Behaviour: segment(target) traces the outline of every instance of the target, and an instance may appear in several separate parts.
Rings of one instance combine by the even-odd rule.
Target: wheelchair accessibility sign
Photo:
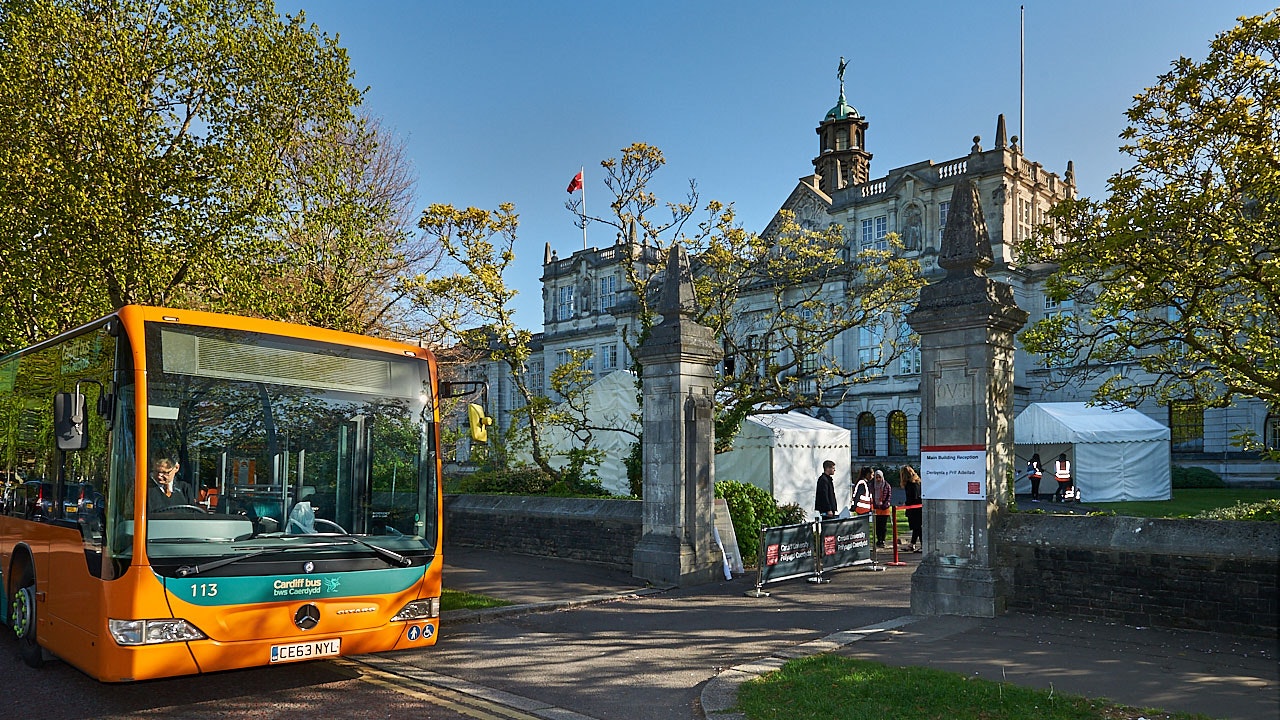
[[[433,625],[428,624],[420,626],[414,625],[409,626],[407,633],[407,640],[414,642],[421,640],[429,639],[434,635],[435,629]]]

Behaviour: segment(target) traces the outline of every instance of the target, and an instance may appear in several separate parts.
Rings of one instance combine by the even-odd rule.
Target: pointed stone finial
[[[1065,173],[1065,180],[1069,185],[1074,185],[1075,180],[1074,165],[1072,160],[1068,160],[1067,167]]]
[[[678,315],[692,315],[695,310],[695,299],[691,268],[686,251],[680,243],[673,243],[668,253],[666,271],[656,309],[664,318],[664,323]]]
[[[1006,130],[1005,117],[1001,112],[998,116],[995,140],[995,147],[998,149],[1004,149],[1007,145],[1007,139]]]
[[[629,222],[628,233],[628,240],[631,245],[637,245],[637,223],[634,219]]]
[[[549,264],[552,259],[552,252],[549,243],[546,243],[544,249],[544,265]]]
[[[937,264],[948,271],[948,277],[955,275],[979,275],[994,264],[989,235],[981,207],[980,198],[976,187],[968,177],[962,179],[954,186]]]

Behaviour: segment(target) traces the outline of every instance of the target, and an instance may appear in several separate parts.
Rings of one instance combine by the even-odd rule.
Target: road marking
[[[542,717],[465,693],[446,688],[424,679],[413,678],[376,668],[367,663],[347,658],[330,661],[359,672],[360,679],[387,689],[446,708],[477,720],[545,720]]]

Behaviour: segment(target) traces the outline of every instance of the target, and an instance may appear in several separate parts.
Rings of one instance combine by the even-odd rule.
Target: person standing
[[[815,509],[824,520],[835,517],[838,511],[837,502],[834,487],[835,462],[828,460],[823,463],[823,473],[818,477],[815,504]]]
[[[885,539],[887,532],[888,522],[892,512],[892,488],[887,482],[882,471],[877,468],[874,472],[874,481],[872,489],[873,503],[873,512],[875,516],[877,548],[885,548]]]
[[[905,491],[905,514],[912,533],[910,543],[900,550],[918,553],[922,551],[922,486],[920,477],[910,465],[904,465],[900,471],[900,485]]]
[[[1040,502],[1039,491],[1040,485],[1043,473],[1040,457],[1038,453],[1034,453],[1028,463],[1027,470],[1027,475],[1030,480],[1032,500],[1032,502]]]
[[[873,469],[865,466],[860,469],[857,480],[853,483],[851,499],[852,511],[854,515],[864,515],[870,513],[872,509],[872,498],[871,487],[873,480]]]
[[[1054,498],[1056,502],[1065,502],[1067,490],[1071,487],[1072,482],[1071,477],[1071,463],[1069,462],[1065,453],[1061,453],[1055,462],[1054,475],[1057,482],[1057,488]]]

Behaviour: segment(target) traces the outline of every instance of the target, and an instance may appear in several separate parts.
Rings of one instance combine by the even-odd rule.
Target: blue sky
[[[668,160],[654,187],[662,200],[682,201],[689,179],[696,179],[702,198],[733,202],[745,228],[761,231],[801,177],[810,174],[817,147],[816,125],[838,97],[836,66],[841,55],[847,59],[846,98],[870,123],[865,142],[872,155],[871,178],[924,159],[940,162],[966,155],[976,134],[990,147],[999,113],[1005,113],[1009,134],[1019,134],[1019,2],[999,0],[968,2],[814,2],[666,0],[651,2],[277,0],[281,14],[304,10],[308,19],[347,48],[358,87],[367,87],[366,109],[404,139],[416,174],[420,209],[434,202],[491,209],[512,201],[521,219],[516,265],[507,282],[521,292],[516,302],[522,325],[541,329],[540,273],[545,242],[564,256],[582,248],[582,235],[564,205],[569,179],[585,165],[588,212],[608,209],[599,163],[637,140],[659,146]],[[1268,2],[1183,0],[1033,0],[1025,3],[1025,145],[1027,156],[1060,175],[1073,159],[1081,195],[1102,196],[1107,177],[1126,165],[1118,137],[1134,94],[1151,85],[1179,55],[1203,59],[1211,39],[1242,15],[1261,14],[1276,7]],[[613,244],[612,229],[590,226],[588,242],[597,248]]]

